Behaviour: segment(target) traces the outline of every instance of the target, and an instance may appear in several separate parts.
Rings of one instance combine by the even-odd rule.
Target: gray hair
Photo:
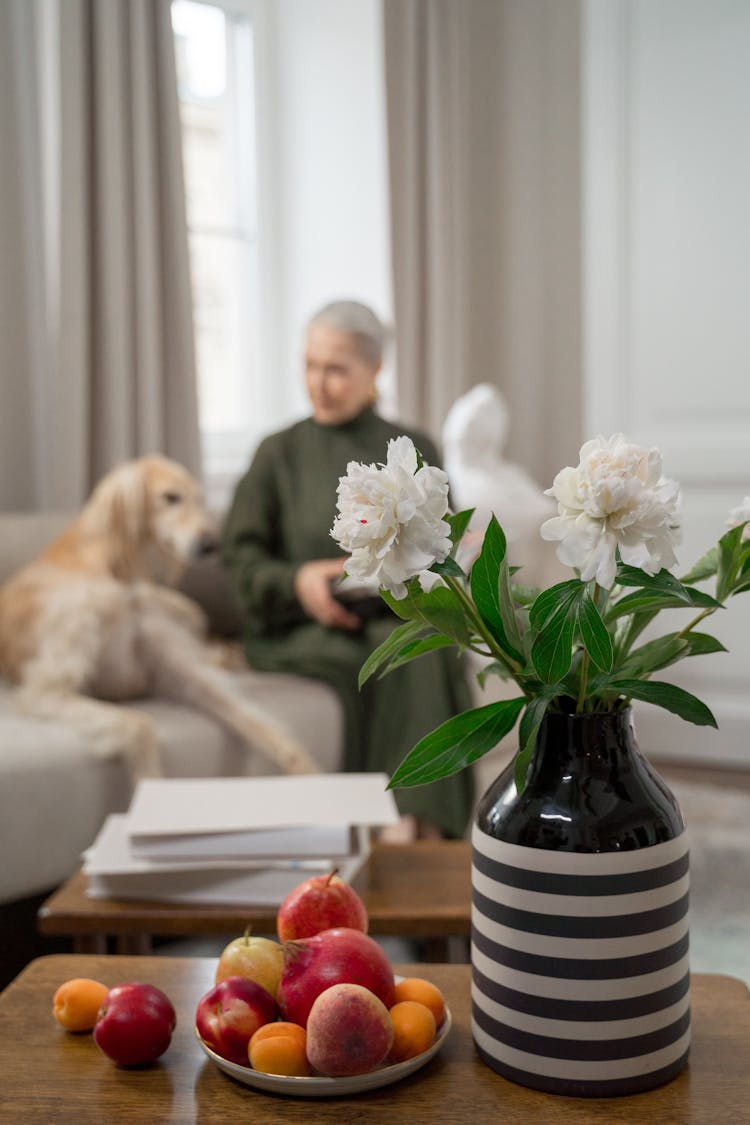
[[[381,364],[388,339],[388,330],[369,306],[355,300],[336,300],[319,309],[308,321],[308,328],[314,325],[322,325],[351,335],[355,341],[358,354],[366,361],[375,364]]]

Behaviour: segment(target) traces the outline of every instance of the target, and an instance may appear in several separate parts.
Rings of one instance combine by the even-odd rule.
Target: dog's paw
[[[287,749],[289,750],[282,757],[281,764],[286,773],[296,775],[320,773],[320,766],[310,754],[300,746]]]
[[[244,651],[239,643],[228,641],[211,641],[206,644],[206,652],[209,660],[215,666],[233,672],[247,672],[248,664]]]

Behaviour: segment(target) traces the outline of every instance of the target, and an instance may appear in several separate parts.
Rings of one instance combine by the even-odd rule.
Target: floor
[[[750,985],[750,789],[703,784],[670,776],[669,783],[681,806],[690,838],[691,922],[691,967],[694,972],[720,972],[739,977]]]

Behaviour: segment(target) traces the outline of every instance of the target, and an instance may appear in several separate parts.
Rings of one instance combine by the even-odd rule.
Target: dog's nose
[[[204,532],[201,536],[198,542],[196,554],[201,557],[213,554],[218,550],[219,542],[217,536],[210,532]]]

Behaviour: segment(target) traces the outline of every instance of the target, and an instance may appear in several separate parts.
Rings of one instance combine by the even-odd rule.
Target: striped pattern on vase
[[[579,1096],[606,1096],[636,1093],[667,1082],[686,1065],[690,1040],[690,1008],[688,942],[689,857],[686,832],[670,841],[638,850],[595,854],[536,849],[497,841],[474,825],[472,841],[472,1028],[476,1046],[484,1061],[502,1075],[521,1084],[549,1092]]]

